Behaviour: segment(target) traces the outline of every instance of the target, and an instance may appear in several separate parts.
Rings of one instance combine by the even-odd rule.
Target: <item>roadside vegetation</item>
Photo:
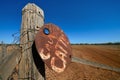
[[[71,45],[120,45],[120,42],[108,42],[106,43],[71,43]]]

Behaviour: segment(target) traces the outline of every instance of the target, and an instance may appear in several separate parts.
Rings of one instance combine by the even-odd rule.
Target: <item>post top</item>
[[[42,17],[44,17],[44,13],[42,9],[35,4],[33,3],[29,3],[26,5],[25,6],[22,10],[22,14],[24,14],[24,12],[28,11],[36,13],[42,15]]]

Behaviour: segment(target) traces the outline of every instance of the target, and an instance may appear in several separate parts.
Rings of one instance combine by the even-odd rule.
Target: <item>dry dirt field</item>
[[[46,71],[46,76],[47,80],[120,80],[120,73],[118,72],[113,71],[100,68],[92,67],[94,66],[89,66],[84,64],[76,63],[72,62],[66,70],[61,74],[57,74],[48,69]],[[85,59],[96,62],[108,65],[114,67],[120,68],[120,45],[72,45],[73,55],[74,56]]]
[[[59,74],[56,73],[51,70],[46,66],[46,80],[120,80],[120,72],[117,72],[105,69],[95,67],[83,64],[72,62],[71,63],[68,67],[63,73]],[[72,48],[73,56],[88,60],[96,62],[103,64],[104,64],[114,67],[120,68],[120,45],[72,45]],[[18,80],[17,77],[16,73],[14,76],[13,74],[14,78],[13,80]],[[12,50],[9,46],[7,50],[8,52],[12,51]],[[0,49],[1,51],[1,46]]]
[[[75,56],[89,60],[90,60],[101,63],[109,65],[115,67],[119,67],[120,69],[120,45],[74,45],[72,46],[73,50],[73,55]]]

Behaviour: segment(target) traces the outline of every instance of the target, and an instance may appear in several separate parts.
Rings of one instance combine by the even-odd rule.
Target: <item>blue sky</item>
[[[12,43],[13,39],[12,34],[13,34],[20,31],[21,23],[21,16],[22,18],[21,12],[22,8],[28,3],[34,3],[40,7],[44,10],[45,19],[45,23],[53,23],[57,25],[65,32],[69,39],[71,43],[95,43],[114,42],[120,42],[120,0],[22,0],[1,0],[0,7],[0,42],[3,41],[6,43]]]

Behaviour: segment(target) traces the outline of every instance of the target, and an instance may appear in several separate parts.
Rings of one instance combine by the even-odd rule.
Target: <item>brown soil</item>
[[[100,68],[95,68],[97,67],[90,66],[83,64],[71,62],[71,63],[66,70],[62,73],[58,74],[53,71],[46,66],[46,80],[120,80],[120,73],[113,71],[108,70]],[[85,59],[96,62],[108,65],[114,67],[120,68],[120,45],[72,45],[73,56]],[[16,67],[11,76],[15,79],[13,80],[19,80],[17,79],[18,75],[17,77],[17,72],[14,71],[18,70],[17,67]],[[9,52],[11,52],[12,50],[9,46],[7,50]]]
[[[93,45],[81,45],[83,46],[79,45],[74,45],[72,46],[73,50],[73,56],[79,57],[85,59],[92,61],[97,62],[104,64],[105,64],[115,67],[119,67],[120,69],[120,45],[119,45],[113,46],[115,45],[111,46],[113,45],[110,46],[104,45],[105,46],[101,45],[95,45],[97,46]]]
[[[120,80],[120,73],[119,73],[112,71],[103,69],[90,66],[78,63],[74,63],[72,62],[64,72],[60,74],[58,74],[54,72],[47,68],[46,71],[46,76],[47,80]],[[112,45],[108,46],[109,45],[72,45],[73,52],[73,56],[79,57],[85,59],[90,60],[96,62],[103,63],[101,64],[106,64],[111,66],[120,68],[120,45],[118,46],[117,44],[116,46]]]

